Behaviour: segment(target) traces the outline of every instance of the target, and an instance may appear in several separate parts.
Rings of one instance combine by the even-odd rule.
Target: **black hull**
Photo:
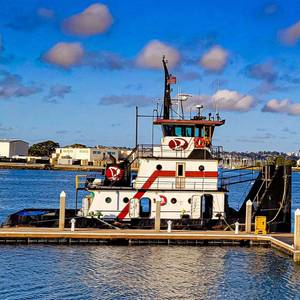
[[[32,208],[22,210],[10,215],[2,226],[5,227],[37,227],[58,228],[59,224],[59,209],[38,209]],[[106,220],[100,220],[96,218],[77,217],[75,209],[67,209],[65,213],[65,228],[71,228],[71,219],[76,218],[76,228],[87,228],[110,229],[115,228],[148,229],[154,229],[154,219],[144,218],[130,220],[132,221]],[[185,229],[194,230],[213,229],[215,226],[222,227],[222,220],[208,220],[204,221],[199,219],[195,220],[184,218],[172,220],[172,229]],[[167,229],[167,221],[170,219],[161,219],[161,229]]]

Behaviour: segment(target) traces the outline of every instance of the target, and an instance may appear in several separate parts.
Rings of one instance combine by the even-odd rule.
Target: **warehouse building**
[[[52,163],[62,164],[62,165],[67,164],[71,164],[92,165],[98,165],[102,161],[109,160],[113,156],[115,160],[119,160],[119,153],[116,149],[108,148],[103,149],[95,148],[76,148],[69,147],[65,148],[56,148],[55,151],[52,155]]]
[[[18,155],[19,156],[27,156],[28,154],[29,145],[27,142],[20,140],[13,140],[3,139],[1,140],[0,141],[0,157],[11,158],[14,156]]]

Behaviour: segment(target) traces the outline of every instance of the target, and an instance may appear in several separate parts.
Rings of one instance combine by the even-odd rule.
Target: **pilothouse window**
[[[191,127],[186,127],[185,130],[185,136],[188,137],[192,137],[193,135],[193,128]]]
[[[176,126],[175,129],[175,136],[182,137],[193,137],[194,133],[193,130],[194,128],[190,126]]]
[[[175,129],[175,136],[181,137],[182,135],[182,127],[176,126]]]
[[[164,128],[164,135],[167,136],[173,136],[173,126],[166,125],[162,128]]]

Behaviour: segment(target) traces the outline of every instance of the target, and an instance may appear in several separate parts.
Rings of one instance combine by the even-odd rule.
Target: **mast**
[[[163,119],[170,119],[171,100],[171,92],[170,83],[169,78],[170,80],[170,75],[167,66],[167,61],[165,58],[165,56],[164,55],[162,60],[163,64],[165,76],[165,80],[164,95],[164,101],[163,108],[164,106],[163,115]]]

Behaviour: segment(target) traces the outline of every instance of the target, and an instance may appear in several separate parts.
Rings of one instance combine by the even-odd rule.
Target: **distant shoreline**
[[[28,170],[47,170],[68,171],[102,171],[106,168],[103,167],[95,166],[91,166],[71,165],[57,165],[39,164],[19,163],[14,163],[8,162],[10,163],[4,162],[0,162],[0,169],[7,169]]]

